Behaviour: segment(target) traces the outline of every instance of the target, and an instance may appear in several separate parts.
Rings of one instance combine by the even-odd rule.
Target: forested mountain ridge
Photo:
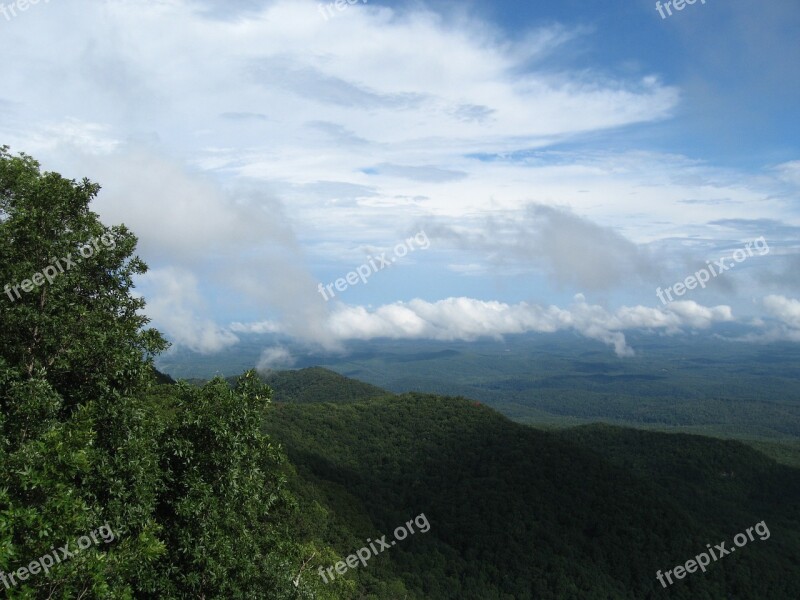
[[[332,508],[318,526],[345,539],[334,547],[344,554],[362,538],[389,530],[421,511],[429,516],[432,531],[351,575],[365,593],[380,588],[380,580],[401,581],[410,598],[796,598],[800,592],[797,558],[800,554],[800,529],[797,507],[800,502],[800,471],[780,465],[740,443],[686,435],[663,434],[602,426],[547,432],[516,424],[475,401],[420,394],[336,403],[275,404],[265,421],[268,433],[283,444],[302,481],[300,495]],[[669,569],[762,520],[769,524],[772,536],[714,564],[710,569],[664,589],[655,578],[656,571]],[[302,381],[302,372],[290,376],[295,390]]]
[[[262,377],[262,381],[272,388],[274,402],[291,402],[295,403],[316,402],[322,401],[336,403],[369,399],[392,394],[376,386],[343,376],[333,371],[319,367],[310,367],[294,371],[276,371]]]

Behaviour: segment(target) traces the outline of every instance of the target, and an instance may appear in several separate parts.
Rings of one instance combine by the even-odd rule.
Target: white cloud
[[[732,310],[727,306],[705,307],[700,305],[693,301],[681,301],[671,303],[667,309],[678,317],[682,325],[688,326],[693,328],[702,329],[708,328],[712,324],[716,322],[725,322],[733,320]]]
[[[792,299],[779,295],[771,295],[764,298],[763,303],[766,309],[771,316],[779,320],[783,326],[778,332],[774,331],[772,333],[773,337],[780,339],[787,339],[793,341],[800,341],[800,300]]]
[[[212,324],[208,315],[228,310],[227,323],[243,308],[299,339],[324,343],[379,335],[448,338],[573,328],[628,353],[623,331],[637,326],[672,331],[729,319],[727,305],[710,308],[680,301],[662,309],[633,306],[611,311],[579,301],[568,309],[454,298],[396,303],[381,298],[379,309],[347,308],[328,316],[309,266],[352,260],[354,249],[400,238],[419,222],[433,221],[463,237],[461,249],[487,250],[489,257],[448,255],[440,270],[489,278],[503,265],[541,268],[559,285],[639,294],[640,282],[658,271],[642,245],[659,241],[680,244],[699,236],[735,238],[737,231],[709,231],[708,223],[727,219],[742,224],[763,218],[798,225],[795,188],[799,161],[788,162],[754,175],[717,167],[687,157],[647,151],[571,150],[563,143],[596,138],[597,134],[669,118],[680,105],[679,91],[652,74],[608,75],[580,62],[580,52],[550,63],[548,58],[576,43],[592,46],[589,30],[556,23],[532,29],[515,42],[490,25],[467,18],[447,20],[415,4],[398,10],[365,3],[326,23],[313,0],[205,2],[211,13],[186,0],[76,1],[41,5],[2,29],[0,79],[3,83],[0,139],[74,178],[90,177],[104,187],[94,208],[107,223],[125,222],[140,238],[140,255],[155,266],[147,312],[165,324],[172,339],[198,349],[218,348],[234,342],[238,324],[225,331]],[[426,293],[438,273],[432,268],[403,291],[409,299]],[[190,295],[161,279],[175,276],[193,288]],[[435,251],[425,255],[426,267],[435,261]],[[260,325],[251,331],[271,331],[272,325]]]
[[[635,307],[623,307],[612,313],[600,306],[588,304],[582,295],[577,295],[573,304],[565,309],[554,306],[542,306],[523,302],[513,305],[495,301],[485,301],[461,297],[429,302],[417,299],[406,303],[400,302],[382,306],[370,311],[364,307],[340,305],[331,313],[328,328],[333,337],[341,341],[354,339],[365,340],[384,337],[399,339],[468,340],[528,332],[553,332],[561,330],[573,330],[614,347],[616,353],[621,356],[630,356],[634,352],[625,342],[624,331],[636,329],[662,330],[668,333],[675,333],[683,329],[705,329],[716,323],[733,320],[732,310],[728,306],[703,307],[692,301],[676,302],[663,308]]]
[[[234,322],[229,326],[230,330],[236,333],[267,334],[280,332],[281,330],[279,323],[272,321],[260,321],[262,322],[248,323]]]
[[[289,368],[294,365],[295,361],[290,352],[285,348],[281,346],[266,348],[262,353],[258,362],[256,368],[261,374],[277,369],[284,369]]]
[[[293,223],[285,214],[283,204],[268,193],[250,184],[243,183],[224,189],[211,178],[193,172],[152,152],[137,149],[102,157],[77,157],[99,180],[108,182],[94,207],[106,222],[127,224],[140,238],[139,251],[149,263],[155,262],[157,267],[164,263],[205,280],[231,297],[237,310],[255,307],[278,316],[298,337],[309,336],[324,319],[324,305],[313,291],[316,285],[307,265],[304,251],[296,237]],[[150,305],[168,303],[170,299],[159,296],[168,288],[158,288],[148,295],[148,315],[151,311]]]
[[[168,340],[176,345],[185,347],[200,353],[211,353],[219,351],[236,344],[239,340],[233,333],[216,325],[210,318],[202,316],[205,308],[199,292],[197,279],[190,273],[173,268],[165,268],[148,272],[143,278],[146,285],[152,287],[153,293],[147,305],[147,314],[152,320],[154,326],[164,333]]]
[[[763,298],[761,303],[772,320],[758,319],[752,324],[763,331],[738,337],[738,341],[765,343],[780,341],[800,342],[800,300],[790,298],[780,295],[770,295]]]
[[[770,314],[787,325],[794,328],[800,329],[800,300],[792,299],[778,295],[771,295],[764,298],[764,304]]]
[[[660,267],[644,248],[636,245],[610,227],[603,227],[566,209],[531,203],[519,212],[463,220],[458,227],[448,225],[426,226],[433,235],[442,241],[448,241],[457,247],[485,255],[494,267],[519,266],[542,269],[555,281],[562,284],[573,284],[584,289],[594,290],[614,288],[624,282],[631,283],[656,276]]]
[[[733,322],[734,318],[730,307],[723,305],[707,307],[692,301],[677,301],[660,308],[640,306],[624,306],[614,311],[588,303],[582,294],[578,294],[571,305],[565,308],[520,302],[516,304],[456,297],[430,302],[419,299],[383,305],[372,309],[362,306],[335,304],[324,323],[316,329],[314,335],[294,336],[291,328],[274,321],[247,323],[234,322],[229,326],[229,332],[259,334],[285,334],[307,345],[318,345],[327,349],[341,349],[346,341],[384,338],[450,341],[455,340],[471,341],[486,337],[499,339],[506,335],[537,332],[573,331],[611,346],[619,357],[632,356],[635,351],[626,342],[625,331],[660,331],[670,335],[689,330],[705,330],[719,323]],[[211,340],[209,323],[201,323],[179,307],[156,304],[157,315],[168,309],[171,319],[156,318],[157,324],[165,323],[170,339],[193,349],[201,347],[191,335],[194,327]],[[258,365],[265,369],[291,366],[293,359],[285,348],[278,346],[266,349]],[[775,300],[776,309],[800,310],[800,301]],[[237,341],[225,335],[220,335],[226,342],[220,348]],[[181,289],[192,288],[184,282]],[[173,283],[178,279],[170,273]]]
[[[780,164],[775,167],[776,170],[779,174],[780,178],[800,188],[800,160],[796,160]]]

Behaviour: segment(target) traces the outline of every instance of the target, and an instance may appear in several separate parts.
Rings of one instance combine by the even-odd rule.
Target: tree
[[[92,182],[68,180],[55,173],[42,172],[39,163],[27,155],[12,156],[4,146],[0,152],[0,286],[5,284],[0,303],[0,460],[0,585],[11,598],[257,597],[286,598],[329,598],[335,592],[301,576],[304,562],[318,551],[316,544],[292,542],[291,525],[296,503],[282,485],[283,454],[260,430],[270,392],[248,373],[234,392],[221,380],[198,390],[183,384],[165,393],[154,394],[154,357],[168,346],[161,334],[147,326],[144,300],[133,295],[133,278],[148,269],[134,253],[137,239],[125,226],[106,227],[88,207],[101,188]],[[45,573],[13,577],[14,572],[57,548],[108,524],[116,535],[111,543],[94,544]]]
[[[164,537],[169,551],[162,556],[156,570],[160,575],[146,591],[160,597],[176,597],[179,592],[194,598],[235,598],[268,597],[275,600],[302,598],[343,598],[334,593],[344,585],[325,586],[314,571],[308,571],[309,559],[332,556],[324,547],[314,543],[300,544],[293,541],[297,527],[297,503],[286,487],[286,457],[261,429],[271,394],[270,388],[262,383],[254,370],[241,375],[234,389],[223,379],[218,377],[199,389],[183,382],[174,388],[175,418],[164,431],[162,446],[163,471],[168,474],[168,482],[158,509],[159,521],[165,524]]]
[[[85,179],[79,183],[54,173],[42,173],[38,162],[26,155],[10,156],[7,147],[1,147],[0,157],[0,282],[5,282],[0,324],[5,339],[0,354],[9,364],[19,366],[27,375],[42,374],[65,399],[65,410],[69,410],[80,400],[90,395],[112,391],[122,394],[131,394],[142,390],[151,378],[151,359],[168,346],[158,331],[142,329],[149,320],[138,312],[145,307],[144,299],[132,297],[133,276],[147,272],[147,266],[133,253],[138,240],[125,226],[106,228],[88,206],[99,191],[99,186]]]
[[[18,581],[8,593],[28,597],[128,596],[131,569],[145,564],[162,550],[157,539],[158,525],[152,517],[160,478],[155,440],[159,425],[138,398],[152,379],[152,358],[168,345],[157,331],[143,329],[148,320],[138,313],[145,303],[131,294],[133,276],[147,271],[143,261],[132,255],[137,239],[124,227],[106,228],[88,207],[100,187],[86,180],[79,183],[41,170],[39,164],[27,155],[11,156],[6,146],[0,149],[0,281],[5,282],[0,311],[0,422],[4,470],[0,476],[0,505],[3,515],[0,566],[4,571],[19,569],[51,551],[52,547],[70,543],[105,524],[128,536],[111,546],[93,545],[49,574]]]

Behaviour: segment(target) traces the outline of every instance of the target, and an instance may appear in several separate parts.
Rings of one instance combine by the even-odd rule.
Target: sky
[[[207,354],[235,346],[244,334],[279,335],[312,349],[345,350],[348,340],[401,339],[467,340],[526,332],[572,330],[624,357],[636,354],[624,335],[632,329],[679,337],[734,322],[749,328],[741,342],[800,341],[800,5],[794,0],[699,0],[668,11],[649,0],[473,1],[358,1],[332,4],[300,0],[42,0],[35,4],[4,1],[0,13],[0,143],[38,158],[44,169],[77,179],[87,177],[103,187],[92,207],[106,224],[126,223],[139,237],[139,254],[151,268],[136,284],[148,303],[145,312],[175,346]],[[285,347],[267,346],[264,363],[289,362]]]

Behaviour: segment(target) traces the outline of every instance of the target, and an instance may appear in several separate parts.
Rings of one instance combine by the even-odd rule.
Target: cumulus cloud
[[[264,374],[277,369],[287,369],[294,365],[295,361],[290,352],[285,347],[279,346],[274,346],[263,350],[256,367],[258,372]]]
[[[94,206],[104,220],[113,223],[123,222],[140,236],[139,251],[148,262],[158,265],[166,261],[176,269],[193,273],[233,295],[240,308],[253,307],[278,315],[286,328],[299,338],[314,337],[325,318],[324,306],[313,292],[315,282],[306,263],[304,250],[296,238],[294,226],[279,200],[253,184],[242,181],[226,189],[212,179],[191,171],[162,156],[139,148],[129,148],[123,152],[106,156],[81,158],[95,179],[108,182]],[[170,299],[159,296],[174,287],[161,285],[148,294],[148,315],[152,304],[169,303]]]
[[[778,295],[770,295],[765,298],[763,302],[766,309],[771,315],[790,327],[800,330],[800,300],[792,299]]]
[[[572,331],[610,346],[619,357],[634,356],[634,350],[627,342],[625,333],[631,331],[661,332],[671,335],[690,330],[706,330],[717,324],[735,321],[731,307],[724,305],[709,307],[691,301],[675,301],[663,307],[625,306],[612,310],[587,302],[583,294],[578,294],[568,307],[548,306],[524,302],[513,304],[462,297],[452,297],[433,302],[417,299],[406,302],[396,302],[374,308],[336,304],[315,336],[296,340],[328,349],[341,349],[346,342],[353,340],[366,341],[379,338],[412,340],[471,341],[486,337],[499,339],[504,336],[532,332],[550,333],[560,331]],[[764,301],[769,311],[784,320],[791,335],[800,334],[800,302],[776,296]],[[289,329],[276,320],[250,323],[233,322],[229,327],[230,333],[292,335]],[[273,346],[265,349],[258,364],[258,369],[289,368],[295,360],[284,346]],[[176,340],[188,345],[195,340],[188,335],[198,323],[170,305],[174,317],[166,322],[169,334],[184,331]],[[207,324],[198,330],[212,340]],[[227,345],[237,341],[223,335]],[[189,346],[197,349],[203,345],[195,343]]]
[[[738,341],[764,343],[784,341],[800,342],[800,300],[790,298],[780,295],[769,295],[760,300],[767,314],[766,318],[757,318],[752,321],[752,326],[757,327],[759,331],[751,333],[735,338]]]
[[[176,345],[185,347],[200,353],[211,353],[220,351],[237,343],[240,339],[230,331],[217,326],[210,317],[204,316],[205,305],[201,298],[197,280],[192,273],[169,267],[157,270],[152,270],[145,275],[143,283],[152,290],[147,307],[147,315],[151,318],[153,325],[164,333],[169,341]]]
[[[624,332],[630,330],[656,330],[673,334],[685,329],[707,329],[714,324],[733,320],[732,310],[728,306],[705,307],[691,301],[675,302],[663,308],[636,307],[623,307],[613,312],[597,305],[590,305],[580,293],[568,308],[524,303],[511,304],[460,297],[453,297],[434,302],[417,299],[407,302],[397,302],[371,309],[361,306],[338,305],[332,310],[322,335],[326,341],[333,339],[340,342],[381,338],[398,339],[427,339],[444,341],[461,340],[471,341],[484,337],[500,338],[505,335],[533,332],[551,332],[570,330],[612,346],[617,356],[632,356],[634,351],[627,344]]]
[[[788,298],[780,295],[771,295],[763,298],[763,304],[770,316],[779,321],[779,325],[771,328],[762,338],[766,341],[779,340],[800,341],[800,300]]]

